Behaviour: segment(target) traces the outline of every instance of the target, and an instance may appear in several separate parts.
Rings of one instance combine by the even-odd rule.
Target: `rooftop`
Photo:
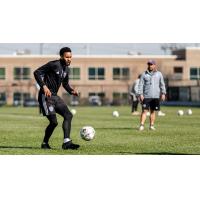
[[[138,59],[151,59],[149,58],[160,59],[164,58],[167,59],[176,59],[176,55],[73,55],[73,58],[110,58],[127,59],[133,59],[131,58]],[[59,55],[39,55],[31,54],[27,54],[25,55],[0,55],[0,58],[53,58],[58,59],[59,57]]]

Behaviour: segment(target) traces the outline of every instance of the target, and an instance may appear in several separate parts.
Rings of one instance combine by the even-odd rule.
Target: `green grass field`
[[[145,131],[141,132],[137,130],[139,123],[139,116],[132,116],[130,113],[130,107],[76,107],[77,113],[73,119],[71,137],[74,143],[77,143],[81,145],[80,150],[62,150],[61,147],[63,141],[62,124],[62,118],[58,117],[59,124],[50,140],[50,144],[53,149],[51,150],[46,150],[40,149],[41,142],[43,138],[45,126],[49,123],[46,119],[38,114],[38,108],[26,108],[0,107],[0,155],[7,154],[13,155],[15,154],[36,155],[41,154],[48,155],[46,154],[91,155],[115,155],[146,154],[200,154],[200,108],[193,108],[193,115],[189,116],[185,115],[181,117],[176,114],[177,110],[180,109],[187,110],[187,108],[167,107],[163,107],[162,110],[166,113],[166,117],[158,117],[155,126],[158,130],[154,131],[148,131],[148,123],[149,119],[147,119],[146,124]],[[79,133],[80,128],[85,125],[90,125],[94,127],[96,131],[95,139],[91,141],[85,141],[80,138]],[[113,110],[118,110],[120,114],[120,118],[114,118],[112,115]]]

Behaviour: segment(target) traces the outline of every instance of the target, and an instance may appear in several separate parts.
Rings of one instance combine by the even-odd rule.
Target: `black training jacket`
[[[68,82],[69,82],[69,69],[68,67],[62,59],[58,60],[51,61],[34,71],[34,76],[41,89],[39,90],[43,91],[43,86],[46,85],[49,89],[51,91],[52,95],[57,95],[57,93],[61,84],[61,82],[63,86],[67,92],[71,94],[71,93],[73,90],[70,86]]]

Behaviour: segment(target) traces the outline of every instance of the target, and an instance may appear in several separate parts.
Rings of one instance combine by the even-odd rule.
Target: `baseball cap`
[[[147,64],[150,64],[155,65],[157,63],[153,60],[148,60]]]

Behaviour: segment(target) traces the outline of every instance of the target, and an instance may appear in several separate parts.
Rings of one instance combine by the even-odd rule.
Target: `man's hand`
[[[143,94],[142,96],[141,94],[139,97],[140,102],[143,102],[144,98]]]
[[[73,90],[71,93],[73,94],[71,95],[78,96],[79,96],[79,94],[77,90]]]
[[[165,101],[166,97],[165,94],[162,94],[161,96],[161,100],[164,101]]]
[[[46,97],[51,97],[51,92],[45,84],[43,87],[44,93]]]

